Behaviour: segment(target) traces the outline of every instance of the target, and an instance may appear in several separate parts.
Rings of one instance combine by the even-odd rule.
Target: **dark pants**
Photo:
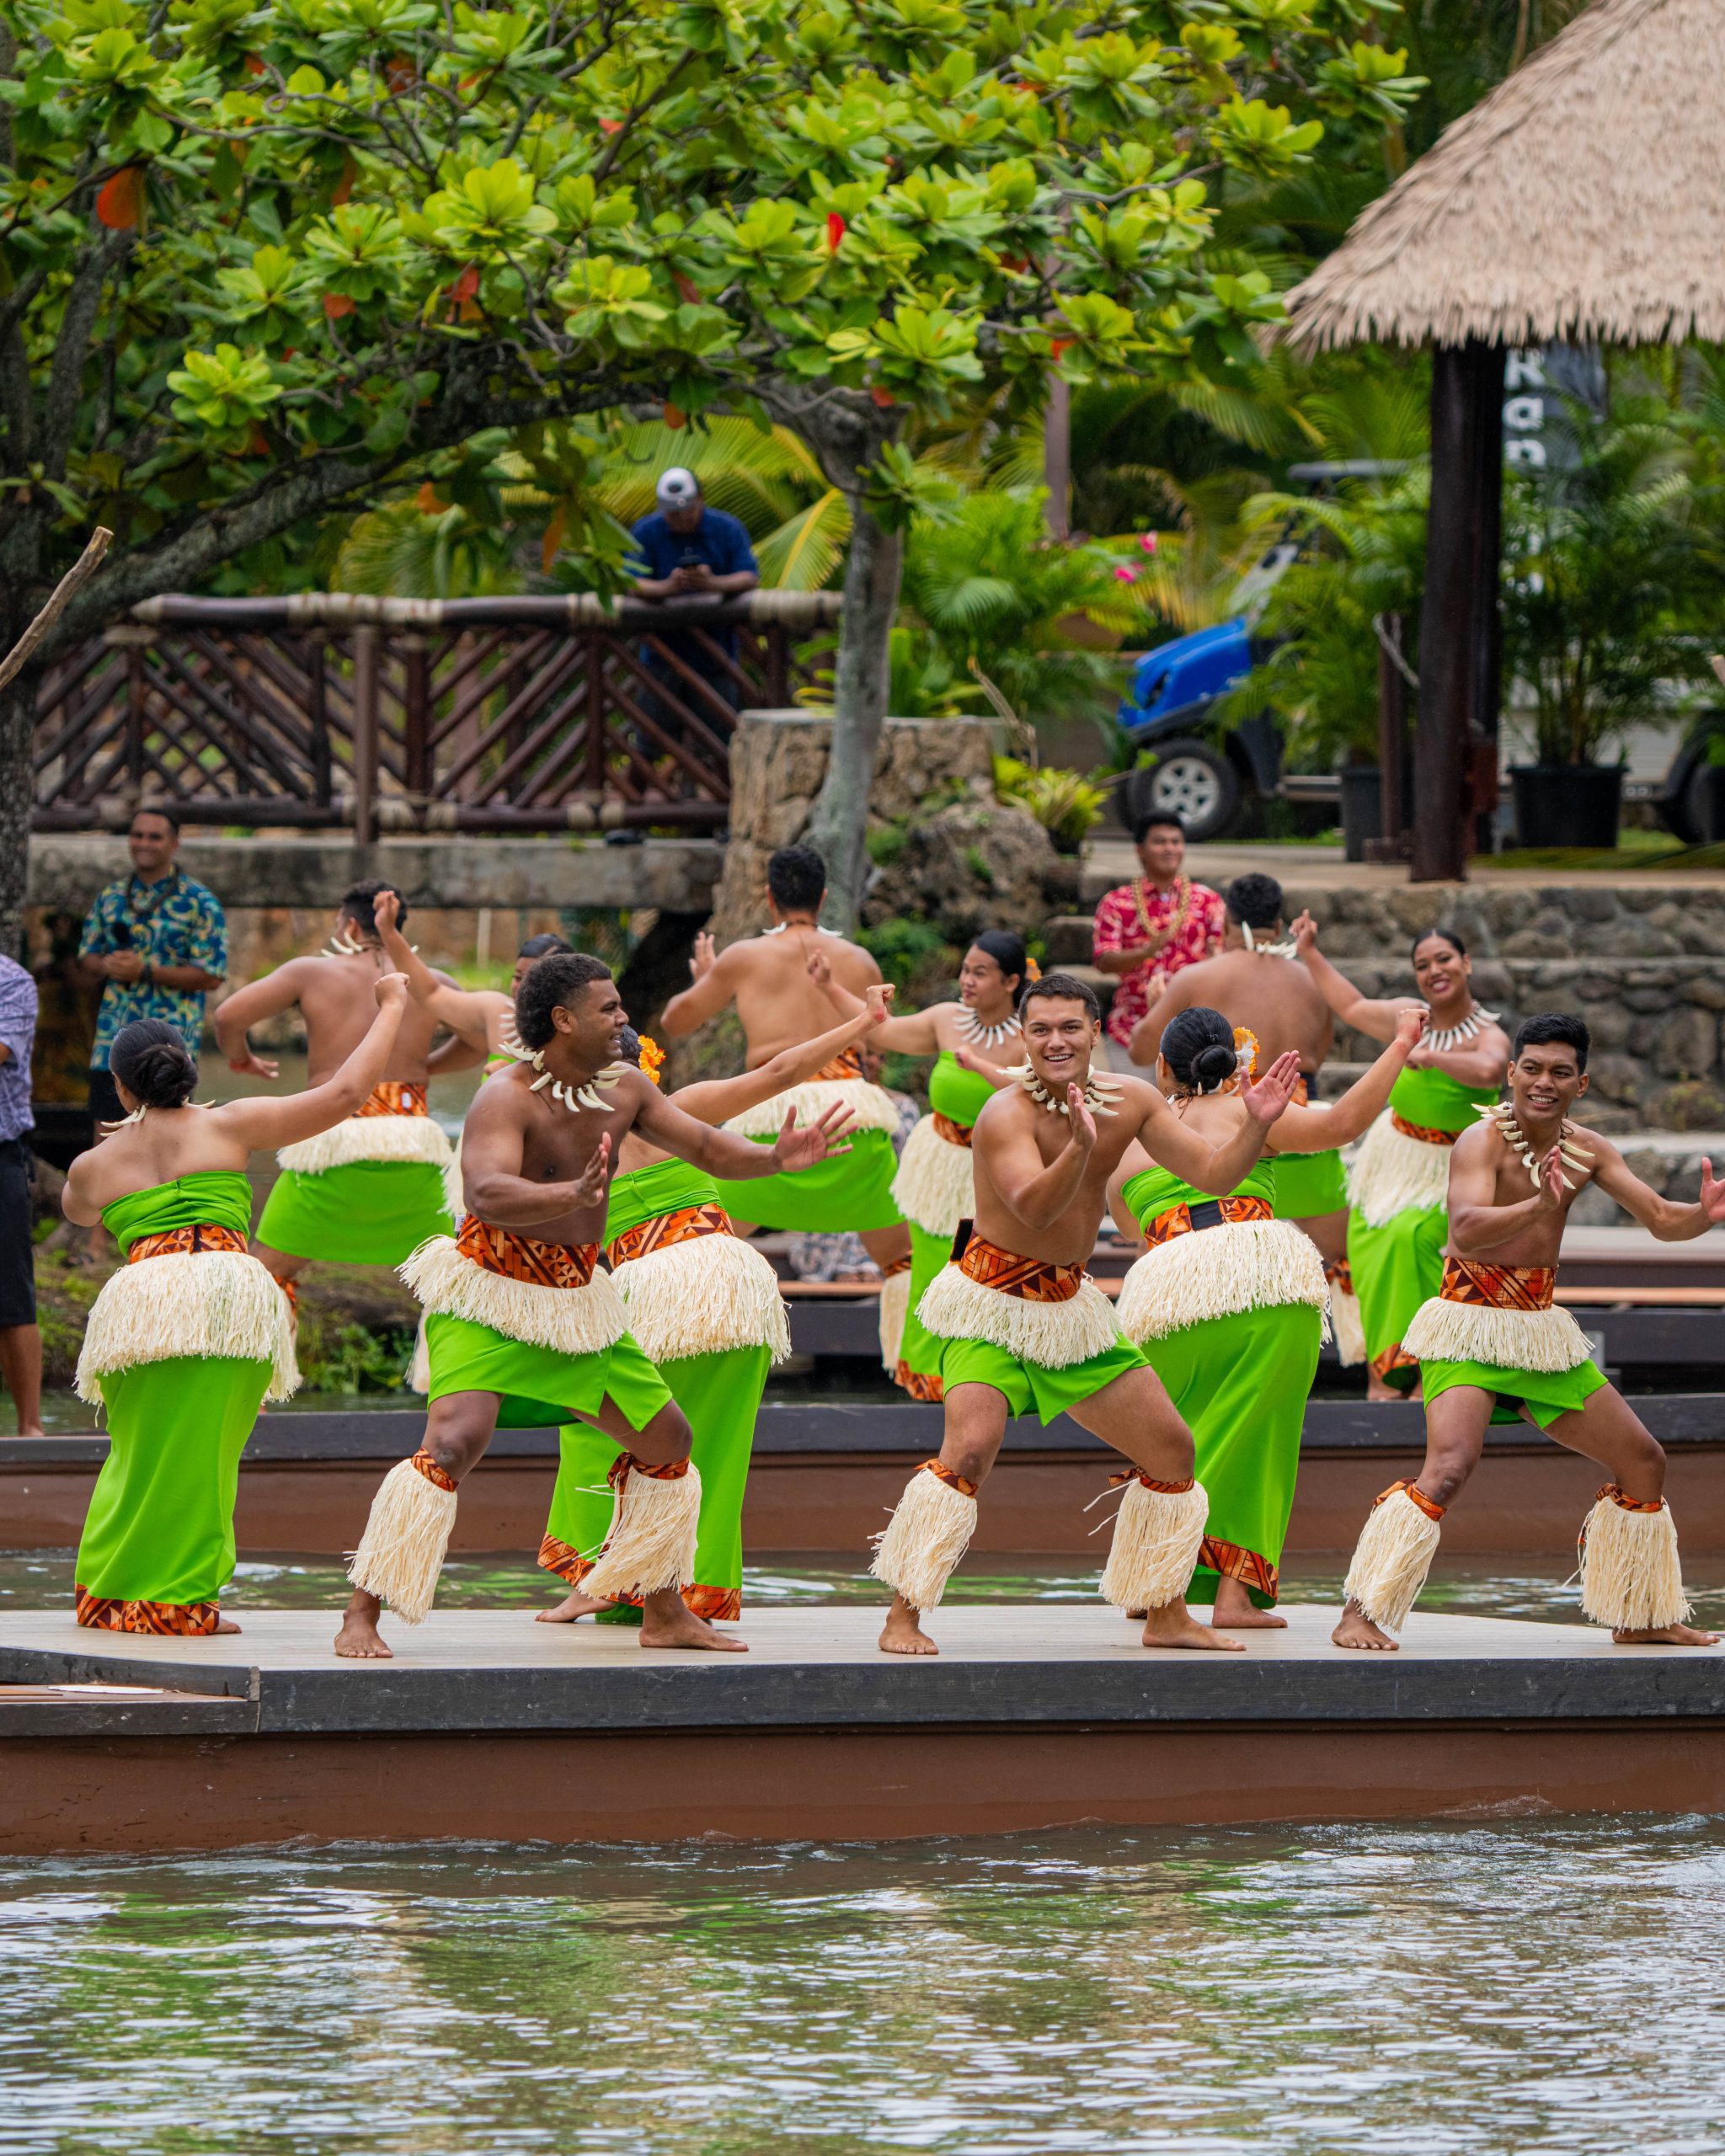
[[[0,1329],[32,1325],[36,1320],[32,1234],[32,1159],[27,1145],[21,1138],[0,1141]]]

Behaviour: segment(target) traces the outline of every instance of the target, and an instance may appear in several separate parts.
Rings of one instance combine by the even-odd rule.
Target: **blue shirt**
[[[8,957],[0,956],[0,1043],[10,1052],[0,1066],[0,1141],[16,1139],[32,1129],[30,1069],[38,1010],[38,991],[30,974]]]
[[[673,531],[664,513],[655,511],[633,526],[634,555],[631,565],[636,573],[660,580],[667,579],[691,552],[719,576],[757,568],[747,530],[738,518],[704,505],[699,522],[692,531],[682,534]],[[681,656],[697,666],[708,656],[686,636],[666,638]],[[733,658],[738,644],[734,629],[716,626],[707,632]]]
[[[79,957],[135,950],[153,966],[195,967],[216,976],[226,974],[227,961],[226,917],[213,892],[176,869],[152,885],[133,876],[104,888],[85,922],[79,946]],[[140,1019],[162,1019],[175,1027],[195,1059],[200,1050],[206,999],[204,991],[168,989],[141,979],[130,984],[108,980],[103,987],[91,1059],[92,1069],[107,1069],[112,1043],[123,1027]]]

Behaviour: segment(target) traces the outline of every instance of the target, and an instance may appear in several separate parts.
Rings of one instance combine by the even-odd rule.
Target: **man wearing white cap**
[[[636,561],[647,572],[637,578],[637,595],[649,601],[738,596],[759,586],[760,579],[746,528],[737,518],[705,505],[697,478],[685,467],[670,467],[660,476],[656,488],[657,510],[636,524],[633,531]],[[703,692],[649,645],[642,654],[646,664],[670,698],[692,709],[710,725],[736,707],[737,686],[733,674],[718,661],[707,640],[734,662],[738,644],[734,628],[714,622],[698,635],[661,632],[659,641],[709,686]],[[675,707],[662,706],[651,715],[675,727]]]

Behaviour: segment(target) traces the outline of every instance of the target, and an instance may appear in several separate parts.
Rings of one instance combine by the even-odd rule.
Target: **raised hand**
[[[569,1185],[571,1198],[569,1209],[577,1210],[602,1203],[606,1198],[609,1184],[608,1172],[611,1144],[610,1132],[601,1134],[594,1153],[583,1173]]]
[[[773,1157],[778,1170],[795,1171],[812,1166],[828,1156],[850,1151],[849,1143],[838,1142],[851,1123],[851,1111],[842,1103],[836,1103],[816,1121],[800,1129],[796,1126],[794,1111],[789,1111],[773,1148]]]
[[[1097,1134],[1096,1123],[1085,1100],[1083,1089],[1076,1084],[1069,1082],[1066,1099],[1069,1121],[1073,1141],[1087,1152],[1095,1145]]]
[[[690,968],[692,980],[698,983],[710,971],[716,962],[716,952],[713,937],[710,932],[703,930],[696,936]]]
[[[1290,1102],[1300,1075],[1298,1054],[1291,1049],[1277,1057],[1260,1080],[1242,1087],[1240,1097],[1248,1116],[1254,1121],[1267,1125],[1275,1123]]]
[[[1725,1219],[1725,1181],[1715,1180],[1710,1159],[1704,1159],[1699,1203],[1709,1221],[1717,1224]]]
[[[380,1009],[399,1008],[404,1005],[409,991],[406,976],[400,972],[392,971],[380,976],[375,983],[374,995]]]

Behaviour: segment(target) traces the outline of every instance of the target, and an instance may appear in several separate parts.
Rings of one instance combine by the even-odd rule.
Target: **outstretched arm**
[[[894,991],[890,984],[871,987],[867,1001],[855,999],[859,1014],[808,1043],[781,1053],[757,1069],[726,1080],[698,1082],[681,1089],[672,1097],[678,1108],[701,1123],[716,1126],[790,1087],[804,1082],[843,1051],[867,1034],[878,1042],[888,1033],[891,1023],[885,1017],[886,1006]]]
[[[330,1079],[288,1098],[248,1097],[230,1102],[209,1111],[222,1127],[254,1150],[294,1144],[313,1136],[344,1120],[361,1105],[382,1077],[407,1006],[407,984],[399,974],[382,975],[375,986],[379,1011],[368,1032]]]
[[[1212,1145],[1187,1127],[1162,1094],[1147,1086],[1142,1120],[1135,1136],[1153,1161],[1158,1162],[1196,1187],[1216,1196],[1230,1195],[1261,1156],[1268,1129],[1287,1109],[1300,1075],[1297,1054],[1290,1050],[1274,1060],[1263,1080],[1242,1088],[1240,1097],[1247,1117],[1236,1134],[1220,1145]]]
[[[1365,997],[1316,947],[1317,928],[1308,910],[1291,925],[1297,958],[1304,963],[1332,1013],[1343,1025],[1384,1043],[1394,1038],[1399,1011],[1418,999],[1372,999]]]
[[[389,963],[405,977],[410,995],[440,1022],[482,1054],[496,1044],[493,1031],[510,1012],[510,999],[495,991],[463,992],[433,970],[408,944],[398,926],[398,901],[393,890],[379,891],[374,903],[374,921]],[[445,1063],[443,1069],[467,1067],[460,1063]]]
[[[1386,1107],[1394,1081],[1406,1065],[1425,1024],[1425,1012],[1415,1005],[1400,1010],[1395,1038],[1369,1070],[1335,1102],[1322,1106],[1290,1106],[1268,1134],[1268,1149],[1277,1154],[1319,1151],[1350,1143],[1364,1133]]]
[[[715,956],[712,935],[704,931],[697,937],[691,963],[692,986],[670,1000],[660,1017],[660,1029],[671,1038],[683,1038],[721,1013],[734,1001],[737,975],[735,964],[730,962],[730,951]]]
[[[318,962],[302,958],[291,961],[261,979],[238,989],[223,1001],[213,1014],[212,1027],[218,1047],[232,1070],[270,1080],[278,1076],[279,1065],[254,1054],[246,1037],[250,1027],[296,1006],[306,966]]]
[[[1577,1137],[1577,1149],[1594,1155],[1594,1181],[1658,1240],[1674,1242],[1694,1239],[1725,1219],[1725,1182],[1715,1181],[1711,1160],[1704,1160],[1700,1199],[1694,1203],[1678,1203],[1658,1194],[1630,1171],[1616,1145],[1589,1131]]]

